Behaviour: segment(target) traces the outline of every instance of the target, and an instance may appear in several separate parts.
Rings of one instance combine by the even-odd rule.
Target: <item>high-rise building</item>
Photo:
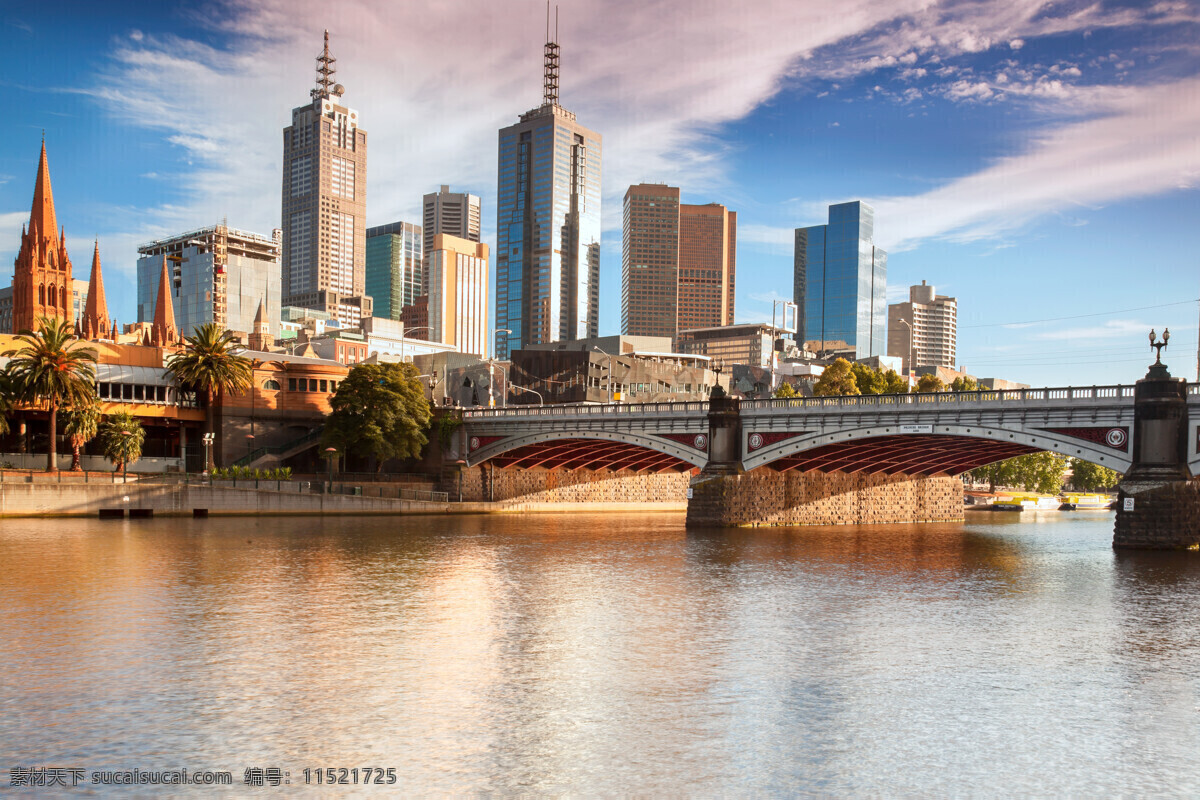
[[[717,202],[704,205],[680,204],[679,241],[679,279],[677,325],[678,330],[733,324],[736,268],[736,214]]]
[[[495,328],[510,331],[497,341],[499,358],[527,344],[595,336],[598,332],[601,219],[601,135],[577,123],[576,115],[558,104],[559,47],[555,41],[546,42],[544,54],[544,95],[542,105],[521,115],[518,123],[499,130],[499,160],[497,198],[497,286]]]
[[[275,325],[280,318],[281,294],[279,263],[279,233],[269,239],[260,235],[231,229],[224,225],[216,225],[141,245],[138,249],[137,276],[137,322],[152,322],[155,318],[164,257],[168,263],[169,289],[174,319],[185,337],[193,335],[194,329],[204,324],[215,323],[227,330],[249,333],[255,329],[254,322],[260,301],[265,301],[267,316]]]
[[[28,227],[23,227],[19,251],[15,261],[12,294],[11,330],[16,333],[25,330],[35,330],[39,319],[46,318],[64,320],[69,323],[74,322],[72,265],[65,248],[65,236],[57,224],[45,145],[43,140]]]
[[[451,192],[449,185],[441,185],[438,192],[425,194],[423,198],[423,242],[424,252],[431,252],[434,238],[437,234],[446,234],[477,243],[481,240],[481,201],[478,196],[467,193]],[[427,284],[422,288],[426,293],[429,288]]]
[[[624,335],[675,337],[678,328],[680,193],[679,188],[658,184],[640,184],[629,187],[625,195],[623,209],[621,329]]]
[[[433,247],[426,260],[429,271],[428,320],[429,340],[455,345],[460,352],[488,356],[490,348],[488,327],[488,246],[444,234],[434,236]]]
[[[310,103],[292,110],[292,124],[283,131],[282,222],[282,288],[285,305],[314,309],[328,313],[348,327],[372,315],[371,298],[365,295],[366,183],[367,134],[358,125],[358,112],[342,104],[344,86],[333,81],[335,58],[330,54],[328,34],[326,30],[324,51],[317,59],[317,79]]]
[[[680,330],[733,324],[736,268],[736,213],[717,203],[702,205],[681,204],[679,188],[656,184],[638,184],[627,190],[623,211],[622,282],[622,329],[625,334],[675,337]]]
[[[795,229],[794,294],[798,310],[798,328],[804,349],[823,354],[835,354],[864,358],[885,354],[886,296],[886,252],[873,245],[874,209],[860,200],[829,206],[829,224]]]
[[[910,302],[888,305],[888,356],[901,357],[905,374],[919,367],[940,367],[953,368],[956,362],[957,308],[956,298],[935,294],[935,288],[922,281],[921,285],[910,286]]]
[[[374,317],[399,320],[403,308],[414,303],[424,291],[424,268],[423,263],[424,241],[422,226],[402,221],[370,228],[366,232],[366,293],[372,298]]]

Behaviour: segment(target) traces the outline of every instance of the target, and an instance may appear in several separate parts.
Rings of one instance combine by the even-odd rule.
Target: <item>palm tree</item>
[[[97,435],[100,421],[100,412],[95,404],[72,409],[67,412],[67,420],[64,430],[72,446],[72,460],[71,471],[81,471],[81,450],[83,446]]]
[[[127,464],[136,462],[141,456],[145,435],[145,431],[136,417],[127,413],[116,413],[107,416],[98,429],[97,438],[103,450],[104,456],[114,463],[114,473]]]
[[[16,337],[23,346],[3,354],[12,358],[7,368],[17,388],[17,399],[30,403],[46,403],[49,410],[49,437],[47,471],[57,470],[56,434],[57,430],[57,413],[60,407],[76,408],[92,404],[96,397],[94,365],[97,359],[96,350],[89,348],[76,346],[79,340],[75,338],[72,326],[64,319],[42,317],[38,322],[38,333],[26,330]]]
[[[233,352],[236,346],[229,331],[223,330],[215,323],[209,323],[196,328],[195,335],[185,338],[186,348],[170,357],[166,365],[173,374],[178,385],[205,392],[207,433],[214,433],[214,399],[223,393],[232,393],[249,389],[253,383],[250,359],[237,355]],[[206,469],[213,468],[210,450],[210,463],[206,464]]]
[[[9,434],[10,428],[8,419],[14,408],[16,402],[14,385],[6,369],[0,371],[0,437]]]

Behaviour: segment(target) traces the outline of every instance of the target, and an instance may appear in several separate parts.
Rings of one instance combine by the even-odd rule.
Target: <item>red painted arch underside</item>
[[[570,470],[587,469],[603,469],[661,472],[670,471],[683,472],[693,468],[692,464],[676,457],[634,444],[592,439],[561,439],[522,446],[493,457],[490,461],[498,467],[532,468],[539,467]]]
[[[778,471],[800,470],[805,471],[923,475],[943,474],[954,475],[988,464],[1016,456],[1039,452],[1038,448],[1007,442],[962,436],[940,435],[896,435],[834,443],[798,453],[771,462],[768,466]]]

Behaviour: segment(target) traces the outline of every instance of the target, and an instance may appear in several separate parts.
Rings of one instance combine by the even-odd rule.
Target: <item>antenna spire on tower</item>
[[[326,28],[324,32],[324,45],[323,52],[317,58],[317,75],[316,86],[311,93],[314,99],[319,97],[328,96],[335,83],[333,77],[336,73],[335,63],[337,59],[331,55],[329,47],[329,32]]]
[[[550,36],[550,4],[547,0],[547,41],[544,48],[544,105],[558,106],[559,92],[559,46],[556,41],[558,30],[558,8],[555,6],[555,21],[554,40]]]

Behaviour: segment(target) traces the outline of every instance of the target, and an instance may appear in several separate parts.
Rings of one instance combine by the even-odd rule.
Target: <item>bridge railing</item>
[[[697,415],[706,415],[710,404],[706,401],[688,401],[671,403],[621,404],[526,406],[491,409],[474,409],[463,412],[463,419],[482,419],[500,417],[628,417],[632,416]]]
[[[792,398],[756,400],[743,400],[740,405],[743,412],[756,409],[855,407],[878,407],[989,403],[994,402],[1043,402],[1049,400],[1082,400],[1134,398],[1134,386],[1114,385],[1108,386],[1049,388],[1009,390],[985,390],[970,392],[950,392]]]

